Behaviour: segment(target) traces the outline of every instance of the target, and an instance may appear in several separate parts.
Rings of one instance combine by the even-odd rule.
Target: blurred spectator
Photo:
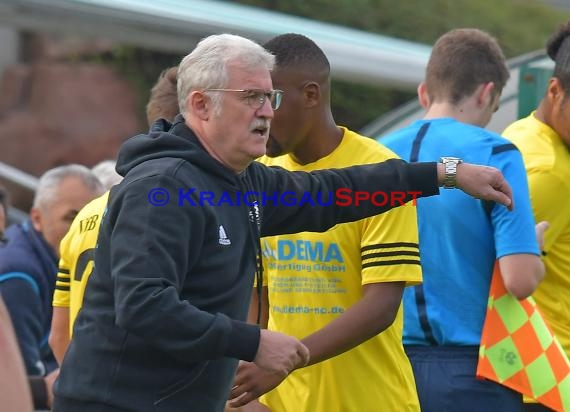
[[[102,183],[106,193],[90,202],[78,213],[67,233],[60,244],[60,258],[53,300],[53,312],[49,343],[58,363],[61,364],[72,334],[72,329],[75,318],[80,309],[86,284],[93,267],[93,253],[97,240],[101,219],[107,203],[109,189],[114,185],[120,182],[122,178],[115,170],[116,161],[112,160],[105,160],[94,166],[91,170]]]
[[[0,371],[0,391],[4,390],[0,395],[3,407],[7,407],[11,410],[30,410],[32,405],[28,406],[29,391],[31,388],[33,403],[36,408],[50,408],[54,396],[48,396],[48,388],[52,387],[57,375],[57,369],[46,376],[28,376],[28,382],[29,386],[25,383],[20,383],[23,378],[25,382],[25,372],[24,367],[11,320],[1,296],[0,297],[0,337],[0,349],[4,350],[0,357],[4,362]],[[4,232],[6,228],[6,220],[2,218],[8,215],[8,194],[4,188],[0,186],[0,241],[4,240]]]
[[[88,201],[101,194],[103,190],[100,182],[88,168],[78,165],[66,165],[49,170],[40,178],[29,220],[10,227],[6,232],[7,243],[0,247],[0,290],[13,323],[20,349],[28,375],[45,376],[54,370],[57,366],[47,342],[51,321],[51,303],[57,270],[59,243],[76,214]],[[47,393],[51,396],[51,388],[47,388]],[[49,379],[48,384],[53,383],[53,379]],[[43,386],[45,381],[41,379]]]
[[[179,113],[179,109],[177,97],[177,75],[178,67],[176,66],[167,69],[162,72],[157,82],[151,90],[149,101],[146,108],[147,118],[149,125],[151,125],[157,120],[161,118],[170,121]]]
[[[94,166],[91,170],[100,181],[102,184],[105,190],[109,190],[113,186],[121,181],[122,177],[115,171],[116,161],[114,160],[104,160]]]

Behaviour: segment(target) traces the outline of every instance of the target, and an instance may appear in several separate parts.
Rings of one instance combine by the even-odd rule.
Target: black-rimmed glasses
[[[283,91],[278,89],[267,91],[259,89],[234,89],[212,88],[202,90],[205,92],[209,91],[218,92],[236,92],[244,94],[244,98],[247,102],[249,106],[256,110],[262,107],[266,100],[268,99],[270,103],[273,110],[277,110],[280,107]]]

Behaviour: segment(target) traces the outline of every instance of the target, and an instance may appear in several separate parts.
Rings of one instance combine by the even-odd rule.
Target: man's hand
[[[492,167],[469,164],[470,163],[462,163],[457,166],[456,181],[457,187],[466,193],[476,198],[492,201],[502,204],[510,210],[514,209],[512,190],[510,186],[498,169]],[[438,180],[442,185],[445,174],[444,168],[442,164],[438,164]]]
[[[266,371],[282,376],[284,378],[294,369],[305,366],[309,360],[309,351],[305,345],[295,338],[281,333],[262,329],[260,336],[260,340],[258,350],[255,358],[253,362]]]
[[[286,377],[281,375],[265,371],[253,363],[241,361],[238,367],[234,381],[233,387],[230,393],[229,400],[229,405],[233,408],[243,406],[256,399],[260,396],[268,392],[280,384]]]
[[[54,395],[53,390],[53,386],[56,380],[59,375],[59,368],[53,371],[44,377],[45,385],[46,383],[47,397],[47,403],[50,408],[53,406]]]
[[[271,412],[271,409],[261,403],[257,400],[254,400],[246,405],[236,408],[229,406],[229,401],[226,405],[224,412]]]

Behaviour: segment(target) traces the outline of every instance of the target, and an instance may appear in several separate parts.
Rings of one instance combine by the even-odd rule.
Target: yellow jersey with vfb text
[[[83,207],[75,218],[66,235],[60,243],[60,259],[53,301],[53,307],[69,308],[70,338],[73,330],[73,324],[82,305],[85,288],[90,275],[93,269],[94,259],[94,253],[102,217],[108,201],[109,191]]]

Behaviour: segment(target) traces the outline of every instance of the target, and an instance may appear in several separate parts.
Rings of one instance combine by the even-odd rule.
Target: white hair
[[[91,171],[92,171],[102,184],[105,190],[109,189],[113,186],[121,182],[121,180],[124,178],[115,171],[116,164],[116,160],[104,160],[92,167]]]
[[[190,93],[195,90],[211,88],[223,88],[227,86],[228,78],[227,67],[229,62],[237,62],[244,70],[252,70],[265,67],[271,71],[275,63],[275,56],[266,50],[260,45],[250,40],[240,36],[228,34],[220,34],[212,35],[201,40],[192,52],[183,58],[178,69],[177,91],[180,112],[186,117],[186,100]],[[215,107],[219,107],[221,97],[213,95],[212,100]]]
[[[104,190],[102,184],[92,171],[83,165],[75,164],[71,164],[53,168],[46,172],[40,177],[33,201],[33,207],[40,208],[48,207],[58,200],[58,189],[61,182],[70,177],[78,177],[88,189],[95,193],[102,193]]]

